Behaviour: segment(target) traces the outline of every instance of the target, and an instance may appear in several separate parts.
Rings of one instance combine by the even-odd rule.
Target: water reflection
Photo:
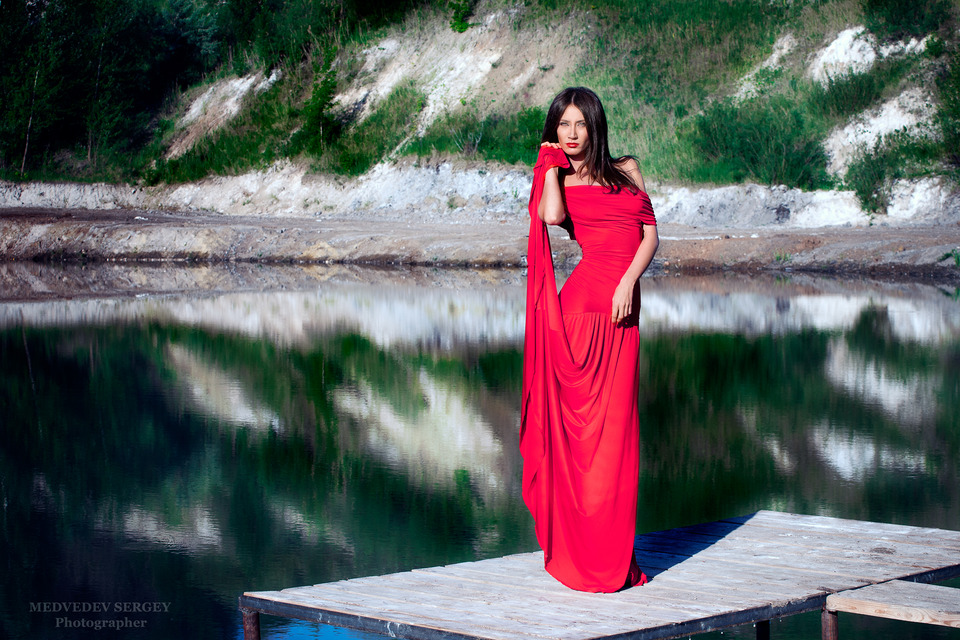
[[[313,269],[255,273],[278,290],[0,302],[0,483],[7,568],[0,584],[0,625],[9,637],[64,637],[54,615],[31,611],[31,602],[167,601],[172,613],[152,616],[132,637],[237,636],[236,596],[243,590],[273,589],[535,549],[530,520],[520,499],[517,437],[523,320],[523,278],[517,273],[374,272],[370,277]],[[654,530],[771,508],[960,529],[960,422],[953,410],[960,400],[960,304],[948,291],[932,286],[837,282],[804,277],[791,281],[663,278],[645,280],[642,328],[640,530]],[[307,624],[271,621],[277,628],[325,635]],[[166,276],[179,286],[198,276],[186,270]]]

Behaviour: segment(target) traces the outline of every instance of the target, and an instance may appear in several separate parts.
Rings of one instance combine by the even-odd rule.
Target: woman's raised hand
[[[541,143],[541,147],[548,147],[558,149],[562,149],[562,147],[559,142],[551,142],[547,141],[549,142],[543,142]]]

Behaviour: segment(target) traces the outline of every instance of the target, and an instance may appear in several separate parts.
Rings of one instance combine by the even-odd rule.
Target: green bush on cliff
[[[821,134],[801,108],[785,97],[777,96],[768,100],[752,100],[737,104],[731,100],[716,102],[693,119],[692,123],[681,132],[681,138],[690,143],[697,153],[697,160],[689,169],[688,178],[697,181],[724,182],[740,182],[751,180],[770,185],[785,185],[811,189],[823,187],[829,184],[826,172],[826,155],[820,142]]]
[[[157,160],[152,167],[144,170],[144,176],[149,183],[166,182],[173,183],[199,180],[210,175],[234,175],[253,168],[263,168],[282,157],[291,130],[296,122],[296,113],[283,96],[290,93],[293,80],[288,79],[276,84],[264,93],[249,97],[239,115],[217,132],[201,139],[181,156],[167,160]]]
[[[301,112],[302,125],[293,135],[288,150],[293,155],[306,152],[316,156],[321,155],[327,146],[341,134],[342,124],[332,113],[333,103],[336,90],[336,77],[332,67],[335,51],[328,46],[312,63],[314,78],[312,91]]]
[[[836,123],[879,103],[883,99],[885,91],[891,87],[896,87],[904,75],[906,66],[902,60],[894,59],[878,63],[872,70],[859,73],[852,73],[830,78],[825,84],[813,83],[806,98],[806,107],[811,113]]]
[[[882,138],[874,149],[863,154],[849,165],[845,178],[845,184],[855,192],[863,208],[868,212],[885,214],[890,201],[894,182],[899,179],[916,177],[928,174],[937,164],[943,153],[942,142],[928,138],[912,137],[902,132],[898,132]]]

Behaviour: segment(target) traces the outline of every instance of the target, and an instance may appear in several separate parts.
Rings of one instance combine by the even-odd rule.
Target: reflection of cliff
[[[825,365],[825,374],[832,384],[868,406],[877,408],[897,425],[916,428],[935,419],[939,409],[938,392],[941,382],[940,377],[918,369],[907,372],[898,372],[884,362],[868,358],[863,354],[852,350],[844,339],[838,338],[830,341],[827,361]]]
[[[824,406],[806,416],[800,439],[788,434],[765,433],[759,438],[781,472],[787,474],[822,469],[827,477],[838,478],[847,483],[859,483],[881,474],[897,474],[907,477],[937,476],[940,465],[929,454],[923,434],[936,433],[938,421],[950,413],[941,396],[944,382],[937,364],[938,352],[909,342],[909,336],[902,336],[904,326],[924,325],[923,320],[897,323],[894,319],[904,313],[904,304],[891,308],[872,305],[864,308],[851,321],[851,329],[843,334],[829,337],[823,357],[822,369],[828,389],[822,390]],[[755,412],[742,412],[742,421],[754,432],[758,427]],[[804,384],[809,393],[816,389],[816,385]]]
[[[150,320],[268,339],[279,344],[305,344],[320,334],[347,330],[360,333],[381,346],[418,346],[440,348],[468,344],[519,344],[522,340],[525,302],[522,278],[508,272],[501,279],[487,272],[424,286],[406,284],[395,276],[385,285],[322,281],[315,290],[284,291],[134,299],[62,300],[32,303],[0,303],[0,328],[20,325],[22,320],[32,327]],[[737,281],[644,278],[641,329],[648,334],[663,331],[718,331],[756,335],[764,333],[779,334],[810,329],[830,331],[851,329],[863,311],[877,305],[887,308],[892,333],[902,339],[928,344],[960,339],[960,317],[956,303],[935,287],[916,285],[865,285],[796,277],[797,284],[759,285]]]
[[[934,468],[928,464],[927,455],[921,450],[913,450],[878,441],[872,434],[856,432],[850,429],[824,423],[812,426],[809,430],[809,441],[823,462],[843,480],[849,482],[861,482],[880,472],[888,472],[921,475],[934,472]]]
[[[829,331],[851,329],[865,310],[881,305],[888,309],[892,332],[901,339],[926,343],[933,343],[960,338],[960,314],[956,303],[939,294],[932,298],[884,294],[880,291],[873,292],[845,291],[795,295],[775,292],[759,292],[676,290],[649,290],[644,294],[641,315],[641,330],[658,330],[681,331],[693,330],[741,333],[752,335],[768,333],[779,334],[810,329]]]
[[[421,370],[418,376],[426,407],[412,415],[399,413],[390,400],[362,381],[354,387],[342,387],[336,391],[336,405],[344,416],[349,416],[364,432],[362,446],[374,455],[399,470],[420,486],[452,490],[463,472],[467,472],[472,486],[487,498],[505,487],[503,449],[492,428],[460,392]]]
[[[242,381],[234,377],[212,363],[204,361],[184,347],[170,343],[166,349],[166,363],[176,374],[184,393],[190,401],[195,411],[200,414],[219,422],[262,429],[281,430],[281,418],[269,407],[263,404],[244,389]]]

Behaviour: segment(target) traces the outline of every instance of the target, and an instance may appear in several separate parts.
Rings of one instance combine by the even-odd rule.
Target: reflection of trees
[[[426,410],[420,372],[424,371],[483,411],[514,401],[512,396],[486,384],[484,377],[499,370],[482,355],[389,354],[358,335],[328,336],[305,348],[283,350],[268,342],[197,330],[146,325],[120,328],[0,332],[0,421],[0,459],[4,496],[9,502],[3,530],[10,570],[2,585],[4,601],[14,603],[9,624],[26,628],[46,621],[30,619],[24,600],[75,599],[98,600],[172,600],[169,585],[182,584],[183,612],[206,608],[206,619],[233,623],[236,594],[245,589],[276,588],[530,549],[529,519],[517,496],[482,498],[469,471],[457,470],[448,486],[418,483],[403,470],[368,456],[356,431],[366,426],[341,419],[333,406],[337,389],[365,383],[404,415],[416,417]],[[245,403],[278,415],[282,430],[241,429],[224,418],[231,412],[202,408],[183,392],[185,375],[209,379],[212,371],[237,385]],[[157,624],[156,635],[177,635],[172,627]],[[510,473],[516,458],[507,455],[501,472]],[[171,348],[180,356],[178,369],[169,367]],[[107,539],[110,559],[90,549],[103,549]],[[497,426],[498,437],[515,425]]]
[[[824,332],[810,331],[780,336],[696,335],[660,334],[642,344],[641,433],[643,452],[639,521],[642,529],[657,529],[683,522],[703,521],[768,507],[889,521],[918,521],[934,526],[956,527],[958,513],[940,514],[940,504],[956,505],[958,484],[957,443],[960,436],[960,419],[949,409],[959,405],[958,345],[939,349],[901,342],[885,326],[882,312],[869,308],[842,341]],[[934,405],[913,412],[917,422],[906,423],[875,397],[857,391],[865,386],[862,362],[868,362],[921,394],[913,400]],[[828,365],[835,366],[837,349],[846,349],[853,355],[842,363],[844,375],[859,376],[855,385],[837,383],[837,376],[826,375]]]
[[[235,595],[243,589],[268,589],[533,549],[530,518],[519,500],[517,438],[522,357],[515,349],[488,351],[481,343],[453,349],[381,347],[362,335],[324,330],[292,347],[212,330],[148,323],[99,328],[0,331],[0,489],[7,504],[0,529],[7,552],[0,602],[11,603],[0,623],[15,636],[42,636],[44,620],[30,619],[25,600],[176,600],[174,607],[233,630]],[[960,406],[960,344],[925,347],[896,337],[880,309],[868,309],[848,334],[814,331],[758,336],[665,333],[642,339],[640,528],[648,530],[736,515],[764,507],[956,528],[960,515],[958,467],[960,428],[954,407]],[[910,423],[866,393],[861,371],[869,370],[921,390],[929,406]],[[361,413],[343,413],[337,399],[360,392],[403,429],[388,456],[369,447],[370,420]],[[460,433],[459,452],[490,442],[485,454],[444,466],[426,449],[400,447],[407,438],[427,443]],[[191,380],[231,387],[220,403],[201,403],[185,391]],[[276,416],[276,430],[237,426],[237,415]],[[157,636],[178,637],[179,617],[150,628]],[[840,384],[829,366],[854,370],[856,385]],[[445,416],[459,416],[460,424],[441,434]],[[230,410],[231,397],[237,404],[257,411]],[[842,474],[844,455],[854,472]],[[489,477],[505,486],[490,490]]]
[[[819,410],[827,389],[819,372],[825,348],[825,336],[807,332],[776,338],[767,335],[755,338],[725,334],[661,335],[641,342],[641,439],[643,456],[639,516],[641,529],[657,529],[678,525],[677,505],[683,505],[684,522],[709,520],[744,513],[766,506],[768,496],[782,487],[785,479],[776,471],[771,457],[744,426],[743,413],[755,414],[757,423],[774,426],[806,423],[804,416]]]

